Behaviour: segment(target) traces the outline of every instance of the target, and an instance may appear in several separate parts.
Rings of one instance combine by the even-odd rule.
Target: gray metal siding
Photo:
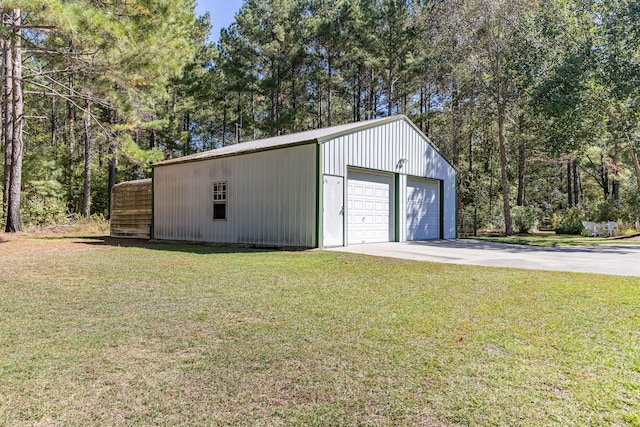
[[[442,180],[444,184],[444,193],[441,201],[444,205],[444,215],[443,230],[445,239],[456,238],[456,227],[455,220],[457,204],[455,183],[456,177],[455,170],[426,139],[403,119],[336,138],[325,142],[322,147],[323,174],[346,176],[347,166],[364,168]],[[401,180],[401,193],[400,219],[406,215],[406,192],[406,178]],[[401,229],[400,234],[402,241],[406,235],[406,222],[401,220]],[[408,159],[401,169],[397,167],[399,159]]]
[[[154,233],[155,239],[257,244],[267,245],[315,247],[315,165],[315,144],[229,157],[155,167],[154,176]],[[223,181],[228,182],[227,221],[213,221],[212,183]]]
[[[421,178],[408,177],[407,184],[407,213],[406,217],[407,225],[407,240],[415,240],[436,239],[440,238],[440,181]]]
[[[407,176],[404,174],[400,174],[399,179],[399,194],[398,198],[399,202],[398,223],[400,228],[398,237],[400,242],[406,242],[407,231],[406,233],[407,227],[406,214],[405,214],[407,207]]]

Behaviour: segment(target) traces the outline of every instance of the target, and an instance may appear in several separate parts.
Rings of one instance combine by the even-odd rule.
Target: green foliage
[[[50,0],[12,1],[3,7],[22,7],[29,25],[45,25],[47,31],[25,31],[25,68],[29,70],[26,80],[25,191],[30,197],[61,198],[71,214],[83,209],[84,110],[91,101],[92,211],[107,214],[110,170],[118,181],[149,176],[149,165],[156,161],[256,138],[402,113],[410,116],[459,170],[459,198],[467,216],[477,208],[479,228],[504,228],[496,105],[503,107],[507,185],[511,200],[521,187],[525,189],[519,203],[539,207],[546,218],[560,211],[554,226],[577,230],[580,221],[562,219],[569,204],[566,163],[576,161],[580,199],[585,219],[639,221],[640,204],[632,157],[639,148],[640,88],[638,2],[488,0],[453,2],[285,0],[245,0],[233,23],[222,31],[218,45],[209,42],[210,17],[195,18],[193,0],[145,0],[134,2],[99,2]],[[515,207],[514,217],[524,230],[530,230],[534,214]],[[620,200],[611,200],[613,181],[620,182]]]
[[[32,195],[25,195],[21,208],[21,217],[26,228],[48,226],[66,223],[66,207],[63,201],[57,198],[49,198]]]
[[[578,235],[584,233],[584,226],[580,223],[561,223],[555,230],[556,234]]]
[[[130,135],[126,134],[122,135],[121,146],[121,155],[130,163],[143,169],[148,168],[150,164],[163,160],[163,153],[156,148],[146,149],[141,148],[133,139]]]
[[[624,220],[631,223],[640,223],[640,189],[635,189],[635,191],[628,191],[625,195],[620,204],[620,218]]]
[[[587,214],[581,207],[575,207],[562,211],[556,212],[553,216],[552,224],[557,234],[583,234],[584,228],[582,222],[586,220]]]
[[[527,233],[537,228],[540,220],[541,213],[540,209],[534,206],[516,206],[511,209],[511,212],[514,229],[519,233]]]
[[[98,186],[98,193],[84,195],[82,185],[96,185],[88,182],[91,174],[103,177],[114,171],[119,155],[128,163],[144,172],[152,162],[162,160],[162,154],[153,145],[150,150],[143,148],[146,144],[138,138],[144,122],[159,122],[153,114],[158,103],[166,103],[173,96],[171,83],[180,78],[186,65],[193,62],[197,48],[192,32],[209,28],[195,19],[193,0],[144,0],[133,2],[105,2],[46,0],[25,1],[17,0],[3,3],[5,13],[12,8],[20,8],[26,30],[15,36],[23,39],[22,63],[25,70],[24,186],[25,200],[33,210],[33,223],[41,223],[41,217],[48,217],[50,199],[63,200],[70,212],[78,212],[93,199],[95,209],[105,213],[109,185]],[[2,23],[2,34],[16,33],[19,28]],[[205,40],[207,31],[197,33],[201,40]],[[102,169],[96,175],[94,168]]]
[[[58,167],[50,147],[36,147],[32,150],[28,151],[24,157],[23,166],[23,190],[30,195],[49,198],[54,197],[60,197],[64,194],[62,184],[60,181],[62,177],[62,170]]]
[[[108,189],[108,170],[104,168],[97,168],[92,174],[91,186],[92,200],[92,218],[94,215],[103,216],[107,215],[109,210],[110,196]]]
[[[65,195],[64,188],[60,181],[64,173],[57,163],[51,147],[45,146],[36,146],[25,153],[23,165],[23,186],[21,210],[21,217],[25,227],[36,227],[54,225],[65,221],[67,209],[63,199]]]

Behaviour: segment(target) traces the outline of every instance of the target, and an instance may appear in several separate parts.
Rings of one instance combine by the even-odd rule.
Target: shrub
[[[560,224],[555,230],[556,234],[567,234],[574,235],[581,234],[584,230],[584,226],[580,223],[569,223],[565,224]]]
[[[537,207],[531,206],[514,206],[511,211],[514,229],[519,233],[527,233],[536,228],[539,222],[540,211]]]
[[[554,227],[556,233],[561,234],[581,234],[584,229],[582,223],[588,215],[582,207],[573,207],[561,212],[554,213],[552,221],[553,229]]]
[[[27,196],[23,202],[21,208],[21,217],[23,224],[27,227],[36,227],[54,225],[66,223],[66,209],[62,201],[56,198],[43,198],[36,196]]]

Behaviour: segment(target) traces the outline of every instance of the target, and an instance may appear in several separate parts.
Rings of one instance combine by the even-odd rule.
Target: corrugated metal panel
[[[410,177],[407,181],[407,213],[406,217],[407,225],[407,240],[417,240],[436,239],[440,238],[440,181],[421,179]]]
[[[378,170],[440,180],[444,181],[444,192],[442,200],[444,204],[444,238],[456,238],[455,213],[457,204],[455,190],[456,173],[454,168],[447,162],[435,148],[406,121],[399,120],[338,137],[325,142],[322,147],[323,173],[338,176],[346,176],[347,166]],[[407,206],[401,202],[400,210],[401,218],[405,216]],[[401,236],[406,236],[406,224],[401,220]],[[399,159],[408,159],[400,169],[398,165]],[[401,201],[406,199],[406,192],[399,197]],[[406,188],[406,179],[404,179],[402,185]],[[404,187],[401,191],[407,191]]]
[[[167,160],[156,163],[155,166],[188,162],[240,154],[300,144],[303,143],[316,142],[336,135],[366,127],[373,126],[377,123],[382,123],[391,120],[402,120],[405,116],[393,116],[384,118],[370,120],[305,131],[301,132],[256,140],[227,146],[182,157]]]
[[[236,156],[156,167],[154,173],[155,199],[154,214],[155,238],[159,239],[310,247],[315,246],[315,144]],[[224,181],[228,182],[227,221],[213,221],[212,183]]]

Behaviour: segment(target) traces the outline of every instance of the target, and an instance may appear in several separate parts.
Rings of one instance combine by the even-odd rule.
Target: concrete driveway
[[[354,245],[346,247],[330,248],[328,250],[407,259],[447,263],[543,270],[597,273],[626,276],[640,276],[640,245],[617,245],[566,247],[540,247],[497,243],[467,239],[461,240],[445,240],[398,243],[397,242]]]

